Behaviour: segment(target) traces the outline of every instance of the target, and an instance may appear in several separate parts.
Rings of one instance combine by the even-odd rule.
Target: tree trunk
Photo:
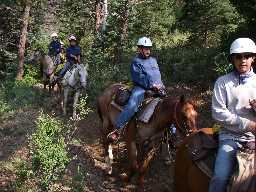
[[[96,23],[95,28],[96,34],[99,33],[101,20],[101,15],[100,17],[101,13],[101,0],[97,0],[96,2],[96,6],[95,9],[96,7],[95,14],[96,18],[96,22],[95,25]]]
[[[108,1],[106,0],[97,0],[96,3],[96,33],[103,33],[106,29],[106,24],[108,13],[107,4],[108,6]]]
[[[31,4],[32,4],[30,0],[27,0],[25,6],[24,12],[22,20],[22,25],[20,35],[19,48],[18,53],[19,61],[17,74],[16,79],[18,80],[22,80],[24,72],[24,61],[25,47],[27,35],[27,31],[29,19],[30,10],[31,8]]]
[[[121,22],[120,37],[119,41],[120,41],[119,45],[117,48],[115,59],[115,63],[119,63],[122,62],[123,58],[123,50],[124,46],[127,42],[128,34],[129,16],[129,5],[131,0],[125,0],[124,3],[124,7],[123,5],[122,10],[120,15],[122,19]]]

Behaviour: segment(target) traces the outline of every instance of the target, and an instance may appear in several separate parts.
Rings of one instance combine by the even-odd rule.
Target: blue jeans
[[[235,170],[235,169],[237,162],[236,158],[236,154],[238,150],[238,146],[236,142],[235,141],[230,139],[225,139],[227,140],[221,140],[219,146],[217,155],[215,163],[214,174],[211,180],[209,188],[209,192],[226,192],[230,177],[231,177]]]
[[[66,62],[66,63],[63,68],[60,72],[59,75],[60,77],[64,77],[65,73],[70,69],[73,64],[69,63],[71,62]]]
[[[119,129],[124,127],[138,110],[140,104],[143,102],[144,98],[145,90],[142,88],[137,86],[133,88],[131,95],[128,102],[125,106],[123,111],[121,112],[117,118],[116,123],[116,128]]]

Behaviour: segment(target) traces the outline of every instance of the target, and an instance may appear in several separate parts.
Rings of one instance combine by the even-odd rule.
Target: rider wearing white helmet
[[[56,32],[55,32],[50,35],[52,39],[52,40],[49,45],[49,49],[48,54],[53,60],[54,58],[54,62],[57,66],[60,62],[60,55],[59,55],[61,51],[61,44],[59,40],[58,41],[58,36]]]
[[[81,49],[77,44],[77,39],[75,35],[70,35],[68,38],[70,45],[66,50],[66,55],[67,61],[64,67],[61,71],[59,75],[59,78],[63,77],[67,71],[73,64],[77,63],[81,63]]]
[[[212,117],[222,125],[219,134],[219,148],[215,163],[214,175],[213,176],[210,185],[209,192],[226,192],[229,179],[233,172],[236,165],[236,154],[240,146],[252,141],[255,142],[255,135],[251,132],[255,132],[256,126],[256,118],[255,114],[256,104],[256,75],[253,71],[252,64],[255,58],[256,50],[256,45],[250,38],[238,38],[231,44],[230,51],[230,60],[234,67],[233,71],[225,75],[218,78],[215,84],[212,99]]]
[[[58,36],[56,32],[54,32],[50,35],[51,37],[52,38],[58,38]]]
[[[108,135],[108,138],[113,141],[115,141],[119,138],[120,132],[125,126],[128,122],[138,110],[139,105],[143,102],[146,90],[151,90],[161,96],[165,96],[166,95],[162,81],[161,76],[157,62],[155,58],[150,56],[151,52],[152,43],[150,39],[146,37],[142,37],[137,41],[138,52],[137,56],[133,60],[131,66],[131,75],[134,86],[130,97],[128,102],[125,106],[123,111],[119,115],[116,120],[116,126],[115,124],[116,129]]]

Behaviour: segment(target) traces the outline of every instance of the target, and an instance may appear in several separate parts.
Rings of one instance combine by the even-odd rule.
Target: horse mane
[[[193,102],[195,101],[190,98],[186,98],[188,97],[185,95],[181,95],[179,100],[181,104],[182,103],[188,103],[194,106],[196,106],[195,102]]]
[[[170,107],[174,107],[172,106],[176,104],[174,103],[179,103],[183,105],[184,104],[188,103],[194,106],[194,107],[196,106],[194,101],[190,98],[186,97],[185,95],[181,95],[181,96],[177,98],[177,97],[168,96],[163,99],[162,106],[162,110],[166,111],[170,110]]]

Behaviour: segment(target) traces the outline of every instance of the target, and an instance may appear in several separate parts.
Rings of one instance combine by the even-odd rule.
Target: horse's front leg
[[[139,185],[140,191],[144,191],[144,185],[145,175],[149,167],[149,164],[154,157],[156,152],[156,148],[154,146],[147,154],[145,158],[139,168]]]
[[[75,93],[74,97],[73,108],[73,119],[74,119],[78,118],[76,116],[76,109],[80,94],[80,90],[77,90]]]
[[[52,74],[49,78],[49,92],[51,93],[54,87],[53,82],[53,77]]]
[[[68,85],[67,87],[64,88],[64,92],[63,105],[63,113],[65,117],[67,114],[67,109],[66,111],[68,97],[69,89]]]
[[[129,167],[128,171],[126,173],[122,173],[121,175],[121,179],[125,182],[130,182],[131,179],[135,174],[138,170],[139,166],[138,167],[137,156],[137,149],[135,141],[130,141],[128,142],[127,143],[128,152],[129,164],[130,164]]]
[[[107,165],[107,174],[110,175],[111,175],[113,170],[112,166],[114,157],[113,154],[113,150],[112,145],[108,143],[106,146],[105,153],[106,154],[105,157],[105,162]]]
[[[47,80],[45,74],[43,74],[43,81],[44,89],[46,89],[47,81],[46,83]]]

